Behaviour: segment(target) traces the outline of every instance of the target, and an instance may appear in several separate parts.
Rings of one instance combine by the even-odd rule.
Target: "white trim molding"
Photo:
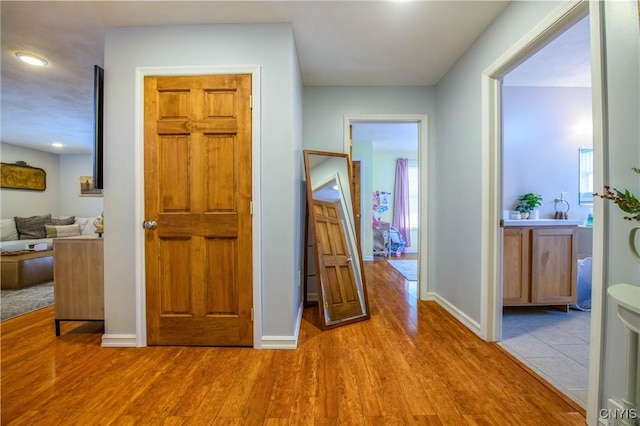
[[[427,294],[426,301],[434,301],[443,308],[450,314],[458,321],[479,337],[482,338],[480,325],[470,317],[447,300],[436,293],[431,292]]]
[[[252,74],[252,180],[253,202],[254,208],[252,218],[253,294],[254,321],[253,332],[253,348],[262,348],[262,267],[261,244],[262,227],[261,222],[262,213],[261,184],[261,67],[257,65],[230,65],[226,66],[179,66],[137,67],[135,73],[135,223],[142,223],[144,219],[144,76],[183,75]],[[145,259],[145,241],[143,229],[139,225],[135,230],[135,258],[136,332],[136,346],[146,346]]]
[[[428,224],[428,204],[429,192],[428,179],[430,171],[428,167],[429,161],[428,116],[425,114],[345,114],[343,120],[343,148],[345,153],[350,153],[350,124],[359,122],[418,123],[419,127],[418,155],[420,167],[419,173],[420,187],[424,189],[420,192],[420,206],[419,213],[420,219],[420,224]],[[419,299],[426,300],[429,288],[428,283],[428,226],[421,225],[419,234],[419,245],[418,249],[419,267],[418,288],[419,286]],[[373,256],[363,256],[363,261],[369,261],[373,260]]]
[[[101,347],[135,347],[139,346],[137,336],[134,334],[103,334]]]
[[[261,347],[263,349],[267,349],[292,350],[297,349],[298,344],[299,332],[301,325],[302,318],[304,307],[302,302],[300,304],[296,321],[295,332],[293,336],[262,336]]]

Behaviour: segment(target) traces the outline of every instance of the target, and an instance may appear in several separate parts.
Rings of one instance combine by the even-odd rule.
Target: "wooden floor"
[[[62,337],[54,337],[53,308],[47,308],[1,323],[1,425],[250,425],[361,424],[384,425],[584,425],[583,414],[552,392],[494,344],[485,343],[457,322],[434,302],[417,302],[415,285],[406,281],[383,260],[366,263],[372,320],[324,332],[316,326],[317,308],[305,309],[297,350],[266,350],[215,348],[152,347],[144,348],[100,348],[102,329],[100,323],[62,323]]]

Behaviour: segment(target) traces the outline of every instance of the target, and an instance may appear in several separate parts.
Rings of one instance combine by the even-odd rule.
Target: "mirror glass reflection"
[[[316,268],[318,279],[318,300],[323,329],[351,323],[369,318],[368,305],[363,270],[362,259],[356,237],[350,178],[350,163],[347,154],[312,151],[305,151],[305,166],[306,170],[309,214],[313,237]]]

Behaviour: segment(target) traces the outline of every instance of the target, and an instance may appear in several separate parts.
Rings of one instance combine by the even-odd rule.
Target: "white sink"
[[[618,307],[618,316],[627,327],[636,333],[640,334],[640,287],[624,283],[620,284],[616,284],[608,288],[608,294],[617,305]]]

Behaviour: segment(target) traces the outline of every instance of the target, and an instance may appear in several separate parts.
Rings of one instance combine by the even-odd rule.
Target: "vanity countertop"
[[[539,219],[535,220],[531,219],[522,219],[518,220],[504,220],[504,227],[521,227],[544,226],[576,226],[584,224],[584,221],[580,220],[571,220],[549,219]]]

